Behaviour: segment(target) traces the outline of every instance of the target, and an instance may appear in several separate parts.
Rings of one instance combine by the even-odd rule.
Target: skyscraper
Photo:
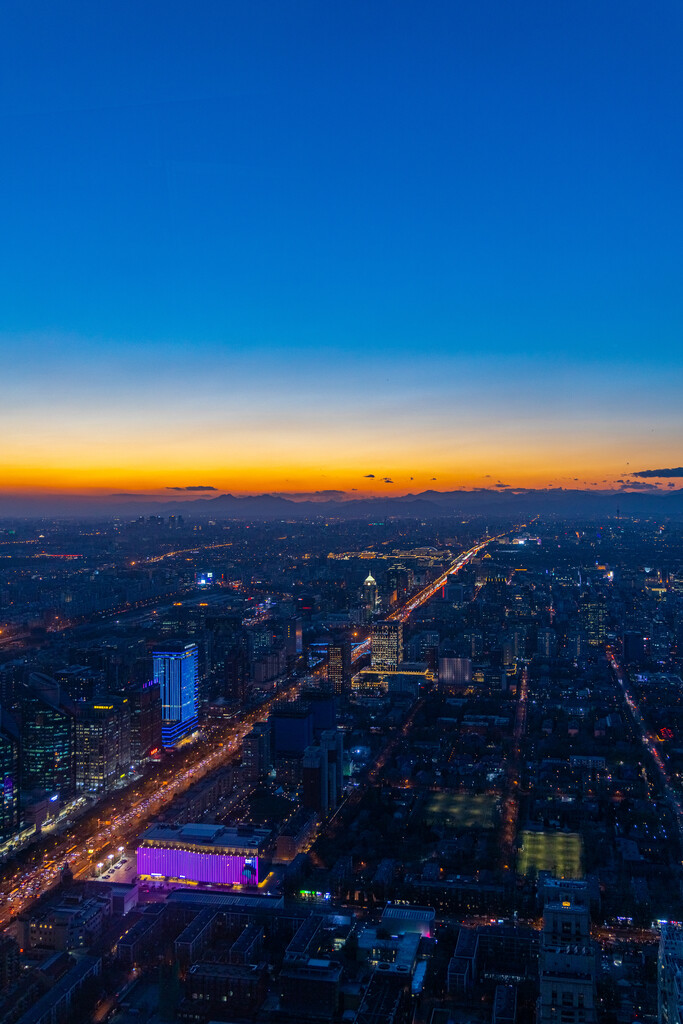
[[[580,600],[580,617],[588,640],[588,644],[592,647],[598,647],[604,642],[606,635],[607,616],[605,603],[599,598],[589,593]]]
[[[543,929],[539,963],[540,985],[537,1020],[538,1024],[557,1022],[564,1024],[593,1024],[597,1020],[596,993],[597,956],[595,946],[591,939],[588,889],[585,882],[558,880],[547,884],[543,918]]]
[[[119,778],[127,772],[130,766],[130,714],[129,699],[108,695],[91,701],[79,702],[75,718],[75,770],[77,791],[108,793]]]
[[[369,623],[372,619],[373,615],[378,607],[378,588],[375,580],[371,573],[369,573],[363,584],[361,592],[361,598],[365,619]]]
[[[0,711],[0,838],[5,839],[18,830],[20,818],[19,759],[19,735],[17,727],[12,718],[5,711]]]
[[[383,671],[396,671],[403,658],[403,625],[401,621],[387,620],[374,623],[372,628],[371,651],[371,668]]]
[[[331,641],[328,648],[328,680],[335,695],[340,695],[349,691],[351,687],[352,664],[351,657],[351,645],[348,637]]]
[[[162,742],[165,748],[173,747],[197,727],[198,651],[195,643],[166,643],[163,649],[153,652],[153,672],[154,682],[159,684],[162,703]]]
[[[22,787],[26,792],[35,790],[67,798],[75,789],[74,726],[73,706],[63,701],[59,684],[52,678],[41,673],[32,673],[22,692],[20,701],[21,713],[21,743]]]

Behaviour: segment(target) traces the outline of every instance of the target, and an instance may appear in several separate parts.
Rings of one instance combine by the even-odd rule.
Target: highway
[[[56,846],[45,852],[38,845],[33,853],[39,857],[38,863],[15,869],[7,868],[0,881],[0,927],[5,927],[13,917],[25,910],[33,901],[58,883],[63,865],[67,862],[75,878],[88,876],[101,850],[130,845],[149,821],[177,796],[206,775],[237,757],[242,739],[255,723],[266,717],[273,703],[282,699],[283,694],[296,692],[301,682],[294,678],[287,687],[280,690],[257,708],[244,712],[225,732],[221,743],[207,753],[206,746],[189,748],[186,756],[170,778],[163,778],[169,772],[163,766],[142,784],[108,797],[110,811],[105,804],[99,804],[61,836]]]
[[[657,739],[648,729],[639,707],[629,689],[624,671],[617,660],[612,648],[607,646],[607,654],[611,667],[620,686],[625,700],[637,729],[640,734],[643,745],[650,755],[653,763],[659,775],[663,789],[675,815],[681,844],[683,847],[683,798],[672,782],[663,760],[657,748]]]
[[[488,537],[459,555],[439,577],[416,594],[409,598],[403,605],[386,616],[387,621],[400,621],[405,622],[414,611],[423,605],[437,593],[446,583],[449,576],[458,572],[482,550],[498,537]],[[351,661],[356,662],[371,650],[371,637],[369,637],[353,648]]]

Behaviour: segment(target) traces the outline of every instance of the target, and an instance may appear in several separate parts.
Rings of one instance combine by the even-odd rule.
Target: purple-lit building
[[[151,825],[142,836],[137,851],[137,874],[142,878],[214,885],[241,885],[256,886],[261,880],[261,861],[265,844],[271,834],[267,829],[233,828],[214,825],[190,824],[179,826],[167,824]]]

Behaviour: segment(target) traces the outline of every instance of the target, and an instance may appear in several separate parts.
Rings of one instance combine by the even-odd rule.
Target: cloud
[[[683,477],[683,467],[674,467],[676,468],[649,469],[633,472],[632,476],[643,478],[662,478]]]
[[[177,486],[167,486],[165,490],[169,490],[179,492],[216,491],[216,487],[209,485],[190,485],[181,487]]]
[[[669,482],[667,485],[668,488],[675,488],[676,486],[677,485],[673,482]]]
[[[375,474],[371,473],[367,474],[366,474],[364,478],[373,479],[375,478]]]
[[[500,488],[509,488],[512,486],[510,485],[505,483],[497,482],[495,486],[495,487]]]
[[[620,490],[634,490],[655,491],[659,489],[662,485],[658,483],[646,483],[638,481],[625,481],[620,488]]]
[[[438,478],[435,477],[431,478],[431,481],[436,481],[436,479]]]
[[[138,493],[134,492],[115,492],[109,495],[111,497],[137,498],[141,496],[139,492]]]
[[[385,477],[384,476],[383,481],[384,483],[389,484],[393,484],[393,480],[391,478]]]

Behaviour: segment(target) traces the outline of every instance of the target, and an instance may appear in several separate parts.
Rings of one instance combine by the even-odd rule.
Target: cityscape
[[[677,1019],[683,950],[683,524],[613,515],[598,523],[535,518],[525,524],[448,516],[438,519],[218,521],[190,517],[175,515],[87,523],[18,521],[0,527],[2,858],[0,885],[1,1020],[373,1021],[604,1021]]]
[[[7,0],[0,8],[0,264],[0,1024],[683,1024],[683,260],[683,6],[679,0],[426,0]]]

